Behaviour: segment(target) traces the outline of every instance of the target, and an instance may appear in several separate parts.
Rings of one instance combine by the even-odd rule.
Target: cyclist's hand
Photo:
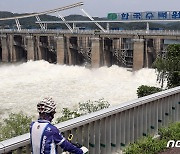
[[[84,154],[88,152],[89,151],[86,147],[82,146],[80,149],[82,150]]]

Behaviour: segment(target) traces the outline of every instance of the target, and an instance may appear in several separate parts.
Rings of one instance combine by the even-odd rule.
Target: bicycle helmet
[[[56,107],[56,103],[54,101],[51,97],[46,97],[48,98],[43,98],[37,105],[37,111],[40,113],[50,113],[54,111],[55,111]]]

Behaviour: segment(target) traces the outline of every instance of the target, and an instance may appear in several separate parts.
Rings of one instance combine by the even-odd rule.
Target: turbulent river
[[[23,112],[29,116],[33,116],[37,119],[36,105],[38,101],[44,97],[48,96],[52,96],[57,103],[57,113],[56,117],[58,117],[63,107],[76,108],[79,102],[84,102],[90,100],[94,101],[103,98],[107,101],[113,106],[129,100],[135,99],[137,98],[136,91],[138,87],[143,84],[147,85],[156,86],[160,86],[156,81],[156,74],[154,69],[142,69],[136,72],[127,71],[127,69],[116,66],[109,67],[103,67],[96,69],[88,69],[84,67],[76,66],[71,66],[52,64],[42,60],[40,61],[30,61],[25,63],[17,64],[0,64],[0,121],[11,113],[16,113]]]

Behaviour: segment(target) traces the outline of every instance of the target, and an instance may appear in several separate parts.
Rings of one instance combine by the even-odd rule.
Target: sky
[[[84,2],[84,5],[81,7],[89,14],[94,17],[106,17],[108,13],[134,12],[153,11],[180,11],[180,0],[0,0],[0,11],[8,11],[16,13],[26,13],[39,12],[57,8],[79,2]],[[79,14],[84,15],[80,10],[79,8],[74,8],[72,9],[67,11],[63,11],[61,14],[64,16],[71,14]]]

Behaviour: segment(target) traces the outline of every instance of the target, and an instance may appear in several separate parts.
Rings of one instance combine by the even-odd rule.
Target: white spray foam
[[[141,84],[152,86],[160,86],[156,81],[156,74],[154,69],[142,69],[136,72],[132,72],[128,71],[124,68],[119,67],[115,65],[111,67],[103,67],[96,69],[88,69],[84,67],[49,64],[48,62],[42,60],[40,61],[29,61],[29,62],[16,65],[0,65],[0,95],[1,93],[0,102],[0,110],[1,118],[4,118],[12,112],[14,113],[23,112],[28,115],[37,117],[36,106],[37,102],[44,97],[48,96],[52,96],[56,100],[57,104],[57,113],[56,117],[60,116],[60,112],[64,106],[65,107],[74,108],[80,102],[84,102],[88,100],[98,100],[101,98],[103,98],[109,102],[112,106],[123,102],[137,98],[136,90]]]

